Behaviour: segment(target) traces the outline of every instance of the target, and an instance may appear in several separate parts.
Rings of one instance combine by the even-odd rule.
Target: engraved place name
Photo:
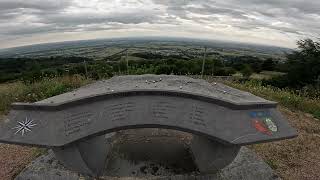
[[[130,112],[134,111],[135,106],[136,106],[134,102],[126,102],[122,103],[118,103],[109,105],[104,108],[102,115],[102,117],[108,117],[108,120],[115,121],[121,121],[126,120]]]
[[[69,115],[64,118],[64,132],[66,136],[72,135],[78,133],[84,129],[89,125],[91,124],[91,119],[93,115],[92,113],[88,112],[81,112],[79,113],[74,113]]]
[[[161,120],[165,119],[169,119],[169,117],[172,111],[175,111],[176,107],[170,103],[168,102],[164,102],[160,101],[162,102],[157,102],[152,104],[152,116],[154,120],[158,120],[161,119]]]
[[[205,115],[207,114],[205,108],[193,104],[192,107],[192,109],[189,115],[189,123],[194,124],[192,125],[203,126],[205,127],[206,125],[206,123],[204,119]]]

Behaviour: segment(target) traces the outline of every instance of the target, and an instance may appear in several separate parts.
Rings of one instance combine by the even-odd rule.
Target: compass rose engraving
[[[18,121],[18,125],[11,129],[16,129],[15,135],[16,134],[21,133],[21,134],[23,137],[26,132],[31,132],[32,127],[36,126],[38,124],[34,124],[33,121],[34,120],[29,119],[26,117],[27,118],[23,121]]]

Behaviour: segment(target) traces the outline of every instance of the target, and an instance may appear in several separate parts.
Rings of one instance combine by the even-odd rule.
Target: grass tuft
[[[88,80],[83,77],[78,75],[70,76],[51,78],[47,78],[40,81],[34,83],[26,84],[22,82],[18,82],[3,84],[0,85],[0,115],[5,114],[10,110],[10,105],[14,102],[34,102],[64,93],[80,87],[90,82],[90,80]]]
[[[266,99],[278,102],[279,104],[292,110],[299,110],[311,114],[318,119],[320,119],[320,99],[318,98],[311,98],[297,94],[291,90],[286,89],[282,89],[270,86],[263,86],[260,81],[255,80],[252,80],[241,83],[237,81],[223,81],[223,83],[232,87],[246,91],[247,91],[258,96],[260,96]]]

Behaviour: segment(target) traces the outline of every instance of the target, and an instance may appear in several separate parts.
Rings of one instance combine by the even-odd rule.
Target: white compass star
[[[18,125],[11,129],[16,129],[15,135],[16,134],[20,132],[21,132],[22,137],[25,133],[30,131],[31,133],[31,129],[32,127],[37,125],[38,124],[33,124],[33,120],[29,119],[26,117],[25,121],[18,121]]]

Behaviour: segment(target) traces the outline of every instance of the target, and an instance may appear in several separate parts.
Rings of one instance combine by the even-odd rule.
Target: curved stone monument
[[[201,173],[213,173],[226,166],[233,161],[242,145],[252,144],[272,141],[295,137],[297,133],[286,121],[282,115],[276,110],[276,103],[224,85],[219,83],[209,83],[205,81],[181,76],[153,75],[143,75],[139,76],[123,76],[115,77],[105,81],[100,81],[71,92],[60,95],[34,103],[14,103],[7,119],[0,126],[0,142],[45,147],[52,149],[59,160],[72,170],[93,176],[99,176],[107,162],[111,138],[106,138],[105,134],[121,130],[141,128],[159,128],[172,129],[192,133],[194,137],[190,146],[195,161]]]

